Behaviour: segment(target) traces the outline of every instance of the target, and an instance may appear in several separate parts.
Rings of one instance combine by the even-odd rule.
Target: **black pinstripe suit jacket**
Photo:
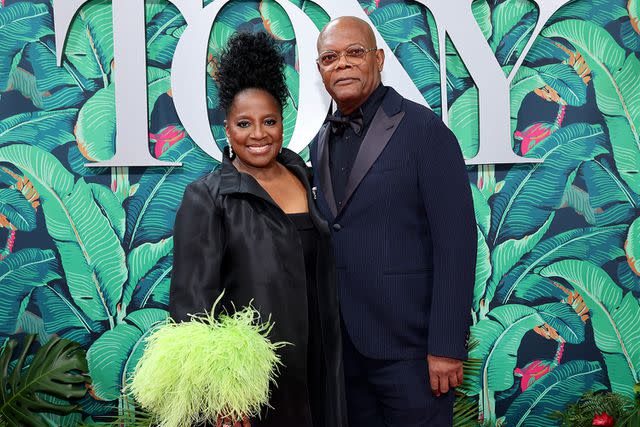
[[[329,168],[328,150],[329,126],[325,124],[312,143],[311,152],[318,206],[330,223],[336,259],[338,289],[342,316],[349,335],[360,352],[371,358],[393,360],[421,358],[428,354],[465,359],[476,262],[476,227],[469,181],[460,148],[454,135],[431,110],[403,98],[390,87],[366,134],[349,177],[342,207],[338,208],[334,199]]]

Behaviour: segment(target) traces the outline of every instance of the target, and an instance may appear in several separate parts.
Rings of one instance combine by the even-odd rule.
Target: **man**
[[[469,183],[462,155],[455,136],[432,111],[401,97],[396,91],[381,84],[384,52],[376,47],[375,36],[366,22],[354,17],[343,17],[330,21],[318,38],[318,65],[325,87],[337,105],[337,113],[328,119],[311,146],[318,205],[332,227],[343,330],[346,389],[350,427],[401,426],[452,426],[453,388],[462,383],[462,360],[466,358],[469,321],[476,261],[476,227]]]

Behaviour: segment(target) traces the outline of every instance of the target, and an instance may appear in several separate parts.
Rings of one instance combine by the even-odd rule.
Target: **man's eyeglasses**
[[[378,50],[375,48],[366,48],[360,45],[352,45],[342,52],[337,52],[332,50],[328,50],[321,53],[317,60],[318,64],[325,68],[330,67],[338,63],[340,57],[344,55],[346,61],[352,65],[361,65],[365,60],[367,53]]]

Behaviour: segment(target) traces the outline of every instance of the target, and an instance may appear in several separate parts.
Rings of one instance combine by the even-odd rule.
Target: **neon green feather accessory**
[[[274,382],[281,362],[276,350],[287,343],[273,343],[267,338],[273,325],[269,320],[260,324],[260,315],[251,305],[231,314],[220,314],[216,320],[213,314],[220,297],[208,315],[193,315],[191,321],[179,323],[170,320],[152,333],[147,339],[145,351],[137,365],[129,388],[138,403],[153,416],[155,422],[162,427],[186,427],[205,422],[214,424],[219,416],[239,420],[244,416],[251,417],[257,416],[263,406],[268,405],[270,385]]]

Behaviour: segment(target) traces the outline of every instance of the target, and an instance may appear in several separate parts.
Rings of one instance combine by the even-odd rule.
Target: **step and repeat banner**
[[[354,14],[370,22],[387,57],[383,82],[439,113],[457,135],[467,161],[478,226],[478,252],[472,328],[474,369],[470,369],[455,408],[459,425],[471,414],[487,425],[546,426],[560,423],[548,417],[589,391],[610,390],[631,397],[640,378],[640,260],[640,26],[639,0],[316,0],[0,0],[0,322],[1,366],[38,369],[45,376],[69,366],[90,372],[91,383],[65,395],[52,383],[10,382],[13,393],[24,388],[22,414],[47,426],[89,423],[107,414],[128,414],[135,405],[122,391],[143,350],[150,329],[166,319],[172,260],[172,226],[185,186],[216,168],[226,142],[215,79],[216,62],[221,48],[235,31],[267,31],[275,37],[285,55],[289,95],[285,109],[285,143],[308,160],[307,145],[320,127],[331,102],[322,89],[315,63],[315,36],[332,17]],[[57,337],[73,340],[86,350],[86,364],[71,351],[41,356]],[[13,403],[3,397],[2,411]]]

